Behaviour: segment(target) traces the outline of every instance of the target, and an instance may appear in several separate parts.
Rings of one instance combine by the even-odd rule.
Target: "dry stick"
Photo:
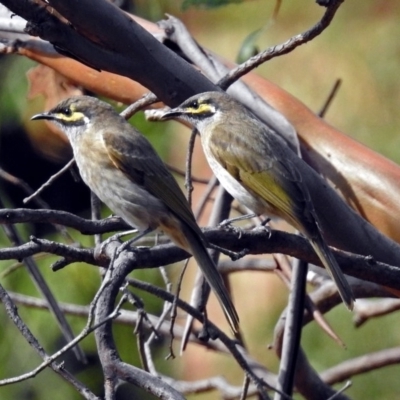
[[[307,312],[307,316],[311,315],[313,319],[320,327],[329,336],[338,344],[345,349],[346,347],[344,343],[333,330],[328,323],[321,312],[316,306],[313,302],[307,293],[305,296],[305,309]],[[279,260],[279,264],[282,269],[276,271],[278,275],[287,286],[289,289],[292,278],[292,272],[289,261],[287,256],[282,254],[275,254],[274,257],[275,259]],[[286,320],[286,308],[281,314],[280,319]],[[305,325],[304,318],[303,316],[303,325]],[[287,260],[284,265],[283,260]],[[329,283],[333,281],[324,281]]]
[[[151,351],[151,345],[153,340],[157,338],[157,334],[156,333],[160,328],[167,316],[171,310],[172,304],[169,303],[164,305],[164,309],[155,328],[148,338],[144,344],[144,353],[150,373],[156,376],[158,375],[152,356]],[[165,359],[170,358],[170,355],[173,354],[172,349],[172,342],[170,345],[170,354],[165,357]],[[171,338],[175,337],[174,336],[174,332],[170,330]],[[169,325],[172,326],[172,324]]]
[[[353,376],[369,372],[376,369],[385,367],[387,366],[399,364],[400,360],[400,347],[394,347],[362,355],[362,356],[347,360],[321,373],[320,375],[323,381],[331,385],[341,382],[352,377]]]
[[[301,337],[302,323],[304,308],[304,302],[306,291],[308,264],[300,259],[296,259],[293,266],[291,285],[286,315],[287,317],[285,325],[282,348],[281,359],[279,371],[277,388],[287,395],[292,397],[294,377],[296,368],[297,355],[299,350]],[[275,393],[274,400],[282,400],[281,394]]]
[[[106,318],[102,321],[92,326],[93,327],[86,326],[80,334],[76,336],[74,340],[70,342],[58,351],[50,356],[49,357],[46,353],[43,357],[45,361],[29,373],[24,374],[14,378],[8,378],[0,381],[0,386],[5,385],[11,384],[23,381],[36,376],[47,367],[51,365],[53,362],[64,354],[69,350],[75,346],[86,337],[95,330],[108,321],[116,318],[118,314],[118,308],[121,306],[118,306],[116,311],[111,314]],[[62,364],[54,366],[59,370],[64,368]],[[33,347],[37,346],[39,342],[36,342]],[[30,330],[26,327],[26,328],[30,334]],[[28,341],[30,340],[26,337]]]
[[[338,397],[340,395],[346,391],[346,390],[352,386],[352,382],[351,381],[347,381],[344,386],[333,395],[326,400],[336,400]]]
[[[66,165],[55,174],[50,177],[43,185],[32,194],[23,200],[24,204],[26,204],[42,192],[45,188],[49,186],[65,172],[69,169],[70,169],[73,164],[76,161],[72,158]]]
[[[120,217],[111,217],[98,221],[94,221],[80,217],[71,213],[59,210],[45,209],[38,210],[30,209],[0,209],[0,224],[36,223],[41,223],[48,224],[55,223],[72,228],[86,235],[92,235],[96,233],[107,233],[120,230],[129,229],[129,225],[124,222]]]
[[[193,128],[190,137],[188,144],[188,147],[186,155],[186,166],[185,183],[185,187],[187,191],[187,199],[190,206],[192,206],[192,193],[194,189],[192,183],[192,161],[195,143],[198,132],[196,128]]]
[[[199,200],[195,210],[194,213],[196,220],[199,219],[202,214],[203,213],[207,203],[211,198],[211,195],[214,190],[219,183],[214,174],[210,179],[206,188],[203,192],[201,197]]]
[[[195,381],[178,381],[168,377],[162,376],[163,379],[182,393],[189,395],[192,394],[198,394],[213,391],[218,391],[221,399],[229,400],[245,399],[240,397],[244,394],[243,386],[232,386],[221,376],[215,376],[208,378]],[[258,394],[257,389],[254,384],[250,384],[246,394],[249,396],[255,396]]]
[[[30,186],[23,180],[12,175],[1,168],[0,169],[0,177],[5,180],[13,184],[14,185],[19,187],[29,195],[30,195],[34,192]],[[39,207],[46,209],[50,208],[49,207],[48,203],[44,201],[44,200],[37,196],[34,200]],[[26,203],[25,201],[24,199],[24,203]]]
[[[184,275],[186,272],[189,262],[190,259],[187,259],[185,262],[183,267],[180,273],[177,283],[177,287],[175,292],[174,302],[172,303],[171,312],[170,331],[169,331],[171,339],[170,342],[170,354],[165,358],[167,359],[171,358],[175,358],[175,353],[174,355],[172,343],[175,338],[174,334],[174,330],[176,319],[178,314],[177,310],[178,308],[177,301],[179,297],[181,290]],[[184,335],[186,333],[183,333],[183,337]]]
[[[248,395],[249,395],[249,391],[250,381],[249,377],[245,375],[243,384],[242,388],[242,392],[239,400],[246,400]]]
[[[91,191],[91,218],[93,221],[97,221],[101,219],[101,202],[100,200],[95,193]],[[102,242],[102,238],[101,234],[95,234],[94,237],[95,247],[100,246],[101,242]]]
[[[359,299],[355,305],[353,321],[356,327],[359,327],[369,320],[369,319],[384,316],[400,309],[400,299],[393,299],[371,300]]]
[[[42,369],[48,366],[61,376],[68,382],[87,400],[99,400],[99,397],[95,396],[90,390],[64,369],[62,365],[57,364],[54,362],[55,358],[47,355],[43,348],[19,316],[15,305],[8,294],[0,284],[0,298],[4,305],[9,318],[12,320],[23,336],[31,346],[45,361]],[[25,374],[22,379],[17,380],[16,378],[5,379],[0,381],[0,385],[4,385],[33,377],[41,370],[36,369],[30,374]]]
[[[338,9],[345,0],[332,0],[321,20],[310,29],[291,38],[282,44],[274,46],[258,54],[232,70],[223,78],[218,82],[218,86],[225,90],[232,84],[241,77],[267,61],[271,59],[288,53],[292,51],[297,47],[310,41],[323,32],[331,23]]]
[[[122,117],[128,120],[129,119],[137,112],[155,103],[159,102],[159,101],[156,95],[151,92],[147,92],[149,93],[145,93],[142,97],[126,108],[120,114]]]
[[[33,258],[28,256],[23,259],[23,261],[31,278],[40,292],[49,304],[51,310],[56,319],[62,333],[67,342],[74,340],[74,335],[70,326],[64,315],[60,309],[57,302],[50,289],[43,277],[38,267]],[[5,224],[1,226],[14,247],[23,245],[23,241],[20,236],[14,225],[9,224]],[[79,345],[72,350],[77,358],[80,362],[87,363],[86,357]],[[0,209],[5,207],[0,198]]]
[[[324,105],[323,105],[318,113],[318,116],[322,118],[324,117],[331,104],[333,100],[336,96],[340,87],[342,82],[341,79],[337,79],[334,84],[326,100]]]
[[[171,339],[169,344],[169,348],[170,352],[164,359],[175,358],[173,350],[173,340],[175,339],[174,332],[174,327],[177,316],[177,311],[176,304],[171,305],[164,303],[163,307],[163,311],[161,317],[162,321],[156,325],[160,326],[162,322],[166,317],[169,312],[170,316],[170,325],[169,332]],[[173,285],[168,276],[166,268],[160,265],[159,270],[164,282],[167,291],[171,293]],[[176,298],[178,298],[181,289],[182,277],[184,275],[186,266],[188,265],[188,259],[187,259],[181,272],[181,276],[178,281],[176,292]],[[153,333],[157,336],[156,332],[154,329],[152,333]],[[150,341],[145,342],[150,346]]]
[[[34,192],[32,188],[23,180],[12,175],[1,168],[0,169],[0,177],[5,180],[19,187],[29,195],[32,195]],[[44,209],[50,209],[50,205],[38,196],[34,196],[34,200],[38,206]],[[66,237],[73,243],[73,240],[64,227],[57,224],[53,224],[57,231],[59,231],[62,235]]]

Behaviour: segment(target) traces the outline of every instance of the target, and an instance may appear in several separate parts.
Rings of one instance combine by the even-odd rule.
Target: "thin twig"
[[[189,138],[188,147],[186,155],[186,166],[185,185],[187,192],[187,196],[188,202],[191,207],[192,204],[192,194],[193,190],[192,179],[191,174],[192,176],[192,160],[194,149],[196,137],[198,132],[194,127]]]
[[[25,193],[29,195],[33,195],[34,193],[33,189],[22,179],[14,176],[1,168],[0,169],[0,177],[5,180],[21,188]],[[36,194],[33,198],[37,205],[41,208],[46,209],[50,209],[49,204]],[[57,231],[58,231],[71,242],[74,241],[65,228],[57,224],[53,224]]]
[[[352,386],[352,382],[351,381],[347,381],[344,386],[333,395],[326,400],[333,400],[337,399],[339,395],[340,395],[350,387]]]
[[[97,221],[101,219],[101,201],[93,191],[91,191],[91,218],[93,221]],[[102,240],[101,233],[100,235],[99,233],[94,235],[94,239],[95,247],[97,247],[101,245]]]
[[[240,398],[240,400],[246,400],[249,393],[250,380],[248,376],[245,376],[244,379],[242,390]]]
[[[66,165],[55,174],[50,177],[43,185],[32,194],[26,198],[23,199],[23,203],[26,204],[30,201],[35,197],[41,193],[44,189],[48,187],[64,173],[71,168],[75,161],[74,159],[71,159]]]
[[[34,192],[32,188],[23,180],[14,176],[1,168],[0,169],[0,177],[16,186],[20,187],[21,189],[29,195],[32,195]],[[34,199],[36,203],[39,207],[48,209],[49,207],[48,203],[46,202],[38,196],[37,195]]]
[[[356,327],[360,327],[361,326],[372,318],[375,318],[387,315],[393,312],[400,310],[400,299],[385,299],[373,300],[359,299],[356,303],[354,309],[354,314],[353,321]]]
[[[196,219],[199,219],[204,211],[207,203],[210,200],[212,192],[219,183],[215,175],[213,175],[210,179],[207,186],[206,190],[203,191],[202,195],[197,204],[196,208],[194,212]]]
[[[281,356],[278,379],[278,388],[290,398],[293,392],[293,385],[296,368],[297,356],[299,350],[300,344],[302,326],[302,322],[304,310],[304,302],[306,290],[307,274],[307,263],[296,258],[293,267],[291,283],[291,287],[287,309]],[[274,400],[282,400],[282,396],[276,392]]]
[[[339,382],[342,382],[354,376],[391,365],[397,365],[400,361],[400,347],[394,347],[366,354],[343,362],[335,366],[324,371],[320,375],[322,380],[328,384],[332,385]]]
[[[129,119],[137,112],[159,101],[156,95],[151,92],[145,93],[142,97],[126,108],[119,114],[124,118],[128,120]]]
[[[340,87],[342,82],[341,79],[337,79],[334,84],[324,104],[321,108],[317,115],[323,119],[325,115],[333,100],[336,96]]]
[[[189,259],[187,260],[186,260],[182,269],[181,270],[177,283],[177,287],[174,300],[172,304],[171,311],[170,333],[171,338],[170,343],[170,348],[171,350],[169,356],[166,358],[174,358],[175,356],[173,350],[172,343],[174,339],[174,334],[173,336],[175,322],[178,314],[177,311],[178,306],[177,301],[179,298],[181,291],[182,284],[184,275],[185,275],[189,263]]]
[[[216,84],[225,90],[235,82],[241,77],[267,61],[271,59],[288,53],[292,51],[297,47],[310,41],[323,32],[331,23],[338,9],[344,0],[332,0],[325,12],[321,20],[308,30],[291,38],[282,44],[274,46],[258,54],[232,70]]]

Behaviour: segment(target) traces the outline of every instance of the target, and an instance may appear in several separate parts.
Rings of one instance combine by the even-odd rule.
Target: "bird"
[[[297,166],[304,161],[294,153],[274,131],[263,123],[246,107],[226,93],[214,91],[197,94],[184,101],[181,105],[159,114],[159,120],[179,119],[193,125],[199,133],[204,153],[210,167],[222,186],[237,200],[256,214],[280,217],[301,232],[309,241],[320,260],[335,282],[342,300],[349,310],[353,309],[355,299],[350,286],[323,236],[308,188],[304,182]]]
[[[86,184],[110,210],[134,228],[138,230],[141,236],[152,231],[162,231],[178,246],[193,255],[204,275],[217,297],[233,332],[237,334],[239,327],[239,317],[221,276],[207,249],[207,240],[198,225],[186,198],[176,181],[150,143],[137,129],[132,126],[107,103],[90,96],[78,96],[66,99],[47,112],[35,115],[30,119],[35,120],[48,120],[58,125],[68,138],[72,148],[74,157],[82,179]]]

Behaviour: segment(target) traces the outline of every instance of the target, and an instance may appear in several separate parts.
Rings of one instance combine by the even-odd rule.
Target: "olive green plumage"
[[[307,237],[322,262],[334,280],[344,302],[349,309],[353,308],[354,297],[352,291],[335,258],[326,244],[319,227],[318,220],[308,189],[299,172],[299,163],[305,162],[290,150],[276,133],[266,126],[245,107],[225,93],[219,92],[207,92],[191,97],[178,107],[164,113],[161,119],[179,118],[193,124],[199,131],[204,152],[212,170],[220,182],[231,195],[257,214],[275,215],[284,219]]]

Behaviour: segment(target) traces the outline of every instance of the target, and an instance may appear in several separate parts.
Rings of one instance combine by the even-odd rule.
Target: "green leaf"
[[[244,62],[253,56],[259,53],[259,49],[256,44],[257,41],[263,30],[264,29],[260,28],[253,32],[248,35],[244,40],[238,52],[238,54],[236,58],[236,62],[240,64]]]

